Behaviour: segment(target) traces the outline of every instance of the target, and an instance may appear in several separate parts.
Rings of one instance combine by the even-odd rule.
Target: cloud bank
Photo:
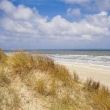
[[[61,0],[64,2],[68,4],[75,5],[73,4],[85,5],[83,6],[89,9],[90,8],[91,9],[95,9],[99,11],[110,11],[110,0]],[[92,4],[94,5],[91,5]]]
[[[48,17],[41,16],[38,11],[37,9],[33,9],[25,6],[23,5],[16,6],[9,1],[8,0],[4,0],[0,2],[0,9],[4,14],[0,19],[0,36],[1,40],[0,42],[3,42],[8,40],[12,40],[16,41],[20,39],[22,39],[22,41],[31,40],[41,39],[43,40],[47,39],[52,40],[62,40],[60,41],[67,40],[93,40],[100,39],[103,37],[109,37],[110,33],[110,17],[106,11],[101,12],[97,14],[91,15],[89,15],[79,21],[70,21],[66,19],[60,15],[55,16],[51,19],[49,21]],[[72,10],[73,12],[73,14],[79,14],[81,13],[77,10]],[[77,2],[85,2],[88,0],[77,0]],[[70,2],[75,2],[75,0],[67,0]]]

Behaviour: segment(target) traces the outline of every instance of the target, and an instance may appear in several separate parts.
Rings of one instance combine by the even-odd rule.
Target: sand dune
[[[64,65],[62,65],[56,64],[53,60],[45,56],[40,56],[38,55],[34,56],[28,53],[24,52],[19,52],[15,53],[10,56],[5,55],[1,50],[0,75],[0,110],[54,110],[110,110],[110,95],[109,90],[95,81],[91,80],[88,80],[83,83],[82,82],[77,75],[78,74],[79,75],[81,79],[86,79],[89,77],[93,78],[96,80],[98,80],[105,85],[109,87],[109,69],[110,68],[97,66],[95,65],[79,64],[62,62],[57,62],[59,63]],[[76,74],[72,74],[74,70],[78,73]],[[64,67],[66,66],[67,68]]]

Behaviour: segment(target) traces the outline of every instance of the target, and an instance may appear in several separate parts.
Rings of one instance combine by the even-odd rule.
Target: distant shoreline
[[[66,63],[66,60],[68,64],[68,62],[81,63],[86,63],[90,65],[91,64],[95,64],[101,66],[110,66],[110,51],[100,51],[102,50],[98,51],[81,51],[67,50],[68,51],[64,50],[60,50],[58,51],[56,50],[52,50],[54,51],[50,50],[49,51],[47,50],[41,50],[37,51],[26,51],[32,54],[42,54],[47,56],[57,61],[65,61]],[[15,52],[19,52],[19,50],[15,51],[10,52],[12,51],[8,51],[6,52],[5,50],[5,53],[9,54]],[[23,49],[22,51],[24,52]]]
[[[13,52],[20,51],[21,50],[30,52],[43,51],[54,51],[52,50],[57,51],[63,51],[61,50],[68,51],[110,51],[110,49],[14,49],[6,50],[4,49],[5,52]]]

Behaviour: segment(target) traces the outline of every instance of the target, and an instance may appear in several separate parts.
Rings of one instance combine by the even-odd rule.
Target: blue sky
[[[21,4],[25,4],[23,5],[33,8],[35,8],[33,7],[37,8],[42,15],[47,16],[47,15],[50,16],[54,16],[58,14],[64,14],[66,10],[68,7],[69,6],[60,1],[56,0],[27,0],[29,1],[25,0],[18,0],[20,1],[16,0],[12,0],[14,4],[18,5]]]
[[[0,0],[0,47],[4,49],[63,49],[95,49],[110,49],[110,0]]]

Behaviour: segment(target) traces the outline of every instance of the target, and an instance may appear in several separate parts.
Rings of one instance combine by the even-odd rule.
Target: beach
[[[88,50],[82,51],[66,50],[63,50],[59,51],[53,51],[52,54],[48,54],[48,56],[54,60],[55,62],[63,65],[67,67],[67,68],[70,72],[72,75],[75,71],[76,75],[77,73],[79,77],[82,81],[84,81],[88,79],[93,79],[95,81],[99,82],[103,85],[109,88],[110,90],[110,51],[92,51]]]
[[[110,91],[109,93],[110,85],[110,71],[110,67],[106,65],[106,62],[104,62],[101,58],[101,64],[95,64],[96,60],[94,63],[91,63],[92,59],[88,60],[89,56],[84,57],[86,56],[80,54],[81,60],[79,60],[79,54],[78,57],[76,60],[82,62],[82,63],[77,62],[73,61],[76,57],[76,55],[70,55],[66,55],[66,60],[64,55],[59,54],[59,58],[57,54],[48,54],[50,55],[44,54],[31,54],[28,52],[18,52],[7,54],[5,54],[2,50],[0,53],[2,60],[1,58],[0,77],[0,96],[2,99],[0,105],[4,109],[9,110],[7,109],[26,110],[37,110],[35,109],[42,110],[110,110]],[[105,65],[101,65],[103,61]],[[8,102],[9,106],[6,106]],[[53,56],[55,57],[50,57]],[[79,77],[76,76],[78,75]],[[89,79],[91,80],[86,80]]]
[[[67,68],[70,72],[72,75],[75,71],[76,75],[77,73],[79,77],[82,81],[84,81],[88,79],[93,79],[94,81],[98,81],[103,85],[109,88],[110,90],[110,67],[108,66],[97,65],[93,64],[81,63],[67,62],[61,61],[57,61],[57,63],[61,64],[67,67]]]
[[[0,0],[0,110],[110,110],[110,0]]]
[[[41,55],[49,57],[55,61],[57,63],[63,65],[69,70],[71,74],[76,73],[78,75],[82,82],[83,82],[88,79],[92,79],[93,80],[101,83],[101,85],[103,85],[110,89],[110,51],[105,52],[101,51],[97,52],[98,51],[93,52],[89,51],[85,51],[80,53],[79,51],[71,51],[67,52],[69,51],[66,51],[62,52],[64,51],[59,52],[58,50],[58,52],[54,50],[55,51],[41,51],[38,53],[42,52],[44,54],[41,54]],[[13,53],[8,53],[6,54],[10,55]],[[87,55],[83,54],[86,53]],[[33,54],[36,55],[36,54],[37,53]],[[76,55],[77,54],[79,55]]]

